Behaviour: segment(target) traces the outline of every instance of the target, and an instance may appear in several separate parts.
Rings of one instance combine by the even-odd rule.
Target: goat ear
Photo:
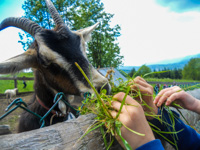
[[[87,42],[89,42],[91,38],[91,34],[94,29],[96,28],[99,23],[99,22],[89,27],[82,29],[78,30],[78,32],[80,32],[83,36],[84,40]]]
[[[32,68],[36,68],[37,66],[37,53],[34,49],[30,49],[28,50],[22,54],[19,55],[9,59],[5,61],[0,63],[0,74],[5,74],[14,73],[20,71],[24,69]]]

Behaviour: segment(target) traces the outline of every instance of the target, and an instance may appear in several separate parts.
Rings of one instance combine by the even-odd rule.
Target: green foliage
[[[151,70],[148,66],[144,65],[142,65],[137,72],[134,67],[129,74],[130,77],[136,76],[140,76],[151,72]]]
[[[182,73],[183,73],[183,78],[186,79],[200,80],[200,58],[194,58],[190,60],[186,66],[185,64],[185,66]]]
[[[133,67],[131,71],[128,75],[131,77],[136,73],[136,69]]]
[[[134,75],[136,76],[140,76],[145,74],[149,74],[149,78],[150,77],[158,79],[163,79],[167,78],[176,79],[182,79],[182,69],[177,69],[169,70],[165,68],[162,70],[156,71],[158,70],[151,71],[151,70],[148,66],[144,65],[140,67],[138,71],[137,72],[135,68],[132,68],[132,69],[128,75],[131,77]]]
[[[109,24],[114,15],[104,11],[104,6],[101,0],[82,0],[78,1],[68,0],[51,0],[66,24],[71,30],[76,30],[90,26],[96,23],[96,22],[100,22],[100,24],[97,28],[92,34],[92,41],[88,43],[88,48],[87,52],[89,61],[93,64],[94,67],[111,67],[109,66],[116,67],[123,63],[122,62],[123,56],[120,55],[120,49],[117,42],[118,37],[121,35],[120,32],[121,29],[119,25],[115,25],[113,28]],[[28,18],[33,21],[37,23],[43,27],[49,29],[54,28],[54,23],[48,12],[46,5],[44,0],[25,0],[25,1],[22,7],[24,9],[25,13],[24,17]],[[19,41],[23,46],[25,51],[32,41],[29,34],[20,33],[19,35],[21,40]]]

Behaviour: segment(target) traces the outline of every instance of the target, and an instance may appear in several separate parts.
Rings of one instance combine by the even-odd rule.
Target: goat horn
[[[55,7],[51,1],[52,0],[45,0],[46,3],[49,11],[55,23],[58,27],[58,30],[57,31],[66,35],[69,35],[71,33],[70,29],[66,26],[63,20],[60,16],[58,12]]]
[[[10,17],[5,19],[1,22],[0,27],[0,31],[6,28],[11,26],[19,28],[27,32],[33,36],[34,37],[36,33],[41,31],[44,29],[41,27],[36,23],[28,19],[19,17]]]
[[[58,12],[51,1],[52,0],[45,0],[46,3],[49,11],[53,19],[57,26],[58,25],[63,25],[64,24],[63,20],[60,16]]]

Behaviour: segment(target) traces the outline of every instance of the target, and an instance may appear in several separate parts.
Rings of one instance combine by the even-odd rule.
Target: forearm
[[[163,123],[161,123],[157,120],[155,119],[151,121],[150,122],[159,128],[160,128],[161,131],[172,132],[173,132],[173,127],[175,130],[176,134],[164,134],[162,133],[163,136],[174,143],[176,142],[177,144],[178,149],[184,150],[185,149],[191,149],[195,150],[200,149],[200,135],[193,129],[189,126],[184,124],[184,122],[179,118],[173,120],[175,124],[171,128],[170,126]],[[164,109],[162,113],[162,120],[163,118],[165,122],[171,125],[173,124],[173,121],[171,121],[169,113]],[[173,115],[178,116],[180,116],[175,112],[173,110]],[[174,147],[176,146],[172,144],[173,148]],[[176,141],[173,140],[175,137]],[[159,112],[161,113],[160,110]]]
[[[200,100],[199,100],[195,98],[195,100],[194,107],[190,110],[197,113],[200,114]]]

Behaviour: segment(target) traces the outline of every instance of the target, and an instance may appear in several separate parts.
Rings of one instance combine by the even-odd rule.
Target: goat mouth
[[[99,94],[101,91],[102,90],[104,89],[108,92],[105,94],[110,95],[111,93],[111,85],[108,83],[107,83],[101,87],[98,87],[96,88]]]

